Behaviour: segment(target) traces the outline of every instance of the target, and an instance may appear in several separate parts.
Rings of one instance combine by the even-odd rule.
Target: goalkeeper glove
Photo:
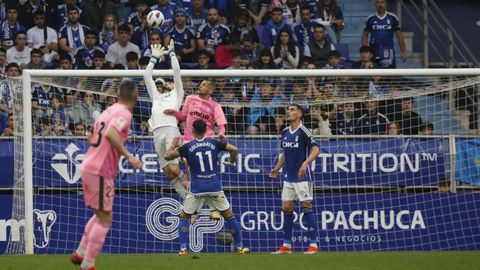
[[[167,46],[167,50],[165,54],[168,54],[169,58],[170,57],[176,56],[175,51],[175,46],[174,41],[175,40],[171,39],[169,45]]]
[[[161,44],[152,44],[151,47],[151,52],[152,57],[153,57],[158,60],[161,57],[166,54],[165,49]]]

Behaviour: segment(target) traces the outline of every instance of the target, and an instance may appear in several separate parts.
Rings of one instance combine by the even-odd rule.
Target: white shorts
[[[204,204],[208,204],[211,207],[221,212],[228,210],[230,208],[230,204],[225,195],[223,191],[212,193],[200,193],[196,194],[188,193],[186,197],[183,202],[182,210],[187,214],[191,215],[197,213],[199,213],[202,208]]]
[[[294,182],[288,182],[284,181],[283,183],[282,196],[282,201],[293,201],[298,199],[300,201],[312,201],[313,199],[313,186],[310,181]]]
[[[165,160],[165,155],[170,147],[174,138],[182,135],[180,133],[177,127],[166,126],[157,128],[153,131],[154,137],[154,144],[160,165],[161,170],[168,164],[179,164],[179,158],[174,159],[169,161]]]

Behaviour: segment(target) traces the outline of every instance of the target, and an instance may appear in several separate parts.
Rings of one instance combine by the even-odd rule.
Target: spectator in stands
[[[97,116],[100,115],[101,109],[100,105],[96,102],[94,93],[86,92],[82,101],[83,102],[77,102],[75,105],[75,111],[79,121],[85,124],[89,131],[92,127]]]
[[[173,37],[175,44],[175,52],[181,63],[192,62],[194,58],[193,55],[196,49],[196,38],[195,29],[186,25],[187,21],[187,14],[185,10],[181,8],[178,8],[175,13],[175,23],[165,31],[166,35],[163,42],[167,47]]]
[[[85,6],[85,22],[91,29],[97,33],[101,31],[104,18],[107,14],[111,14],[118,17],[118,4],[116,0],[92,0],[87,2]]]
[[[307,89],[305,89],[305,81],[304,81],[300,78],[294,78],[292,89],[292,94],[288,97],[290,105],[294,103],[302,106],[304,111],[306,111],[309,109],[308,104],[309,99],[311,98],[308,94]]]
[[[246,69],[246,65],[248,64],[248,60],[246,60],[244,55],[242,51],[238,49],[232,51],[232,54],[231,65],[225,69],[230,70],[242,70]],[[230,78],[230,82],[240,83],[241,78]]]
[[[63,91],[66,111],[67,110],[73,106],[80,92],[76,91],[72,91],[72,90],[68,88],[64,89],[60,89]],[[72,59],[69,54],[64,53],[60,55],[59,65],[60,65],[59,69],[66,70],[74,69],[73,68],[73,66]],[[64,77],[60,79],[61,81],[61,85],[65,85],[76,86],[78,82],[78,79],[73,77],[68,77],[66,78]]]
[[[369,95],[377,96],[381,96],[388,95],[389,91],[389,87],[387,83],[388,78],[383,78],[379,76],[375,76],[370,79],[368,90],[369,90]]]
[[[336,0],[319,0],[317,3],[317,12],[315,15],[326,28],[326,30],[333,44],[340,43],[340,33],[344,27],[344,21],[342,8],[338,5]]]
[[[51,111],[50,114],[50,120],[54,127],[60,127],[58,126],[68,127],[68,123],[69,121],[68,116],[65,111],[64,106],[63,98],[59,95],[52,95],[50,102]]]
[[[243,134],[245,127],[245,117],[247,113],[247,109],[239,104],[240,101],[238,95],[240,89],[238,84],[229,83],[219,91],[216,83],[216,91],[220,92],[219,101],[221,103],[228,103],[228,105],[222,105],[223,111],[227,120],[227,130],[228,134]],[[226,84],[226,80],[224,77],[223,80]]]
[[[161,11],[164,16],[164,23],[161,28],[162,31],[164,31],[173,24],[175,11],[177,7],[175,1],[171,0],[156,0],[157,3],[155,5],[151,6],[151,10],[157,10]]]
[[[104,52],[108,52],[108,47],[114,43],[118,40],[118,24],[117,20],[115,16],[110,14],[106,14],[104,18],[103,25],[100,33],[99,34],[99,42]]]
[[[231,30],[231,39],[236,40],[234,41],[242,44],[246,37],[256,43],[259,42],[259,37],[257,32],[254,27],[254,23],[252,19],[248,15],[246,12],[240,12],[235,18],[232,23]]]
[[[256,106],[251,108],[246,120],[247,124],[247,128],[246,133],[251,135],[255,134],[269,132],[268,127],[270,127],[270,123],[275,123],[275,108],[281,104],[281,98],[274,94],[274,89],[272,84],[272,80],[268,79],[263,79],[259,81],[260,87],[260,93],[255,93],[251,101],[252,104],[257,104],[261,102],[264,106]]]
[[[64,0],[62,4],[59,4],[55,6],[55,10],[56,18],[55,27],[58,31],[60,29],[69,23],[69,17],[68,19],[69,10],[69,6],[73,6],[78,12],[78,17],[82,16],[83,12],[77,0]]]
[[[41,128],[39,133],[37,133],[37,136],[47,137],[48,136],[56,136],[52,129],[52,125],[49,118],[47,117],[42,117],[40,121],[40,128]]]
[[[150,46],[153,44],[162,44],[162,36],[160,32],[156,31],[150,34],[150,37],[149,42]],[[147,48],[144,53],[143,56],[146,57],[150,57],[151,55],[151,49],[149,48]],[[161,63],[157,63],[157,66],[161,65]]]
[[[51,85],[41,84],[37,84],[33,86],[32,95],[32,112],[34,116],[34,126],[39,127],[41,119],[44,117],[49,117],[51,112],[51,108],[50,103],[52,96],[57,95],[62,96],[63,93],[56,87]]]
[[[0,39],[2,43],[2,47],[8,49],[14,46],[14,40],[16,39],[16,35],[18,31],[26,32],[26,28],[21,24],[19,23],[18,18],[18,9],[14,4],[10,4],[6,6],[7,18],[1,25]]]
[[[328,63],[322,68],[327,69],[342,69],[343,67],[341,64],[341,55],[339,51],[335,50],[331,51],[330,52],[328,58]]]
[[[322,107],[318,105],[313,105],[309,107],[308,115],[307,113],[305,122],[306,126],[310,128],[312,131],[312,135],[326,136],[330,136],[332,135],[332,131],[330,127],[330,123],[327,114],[321,110]]]
[[[309,6],[302,6],[301,9],[300,15],[301,20],[295,23],[292,27],[294,33],[296,37],[296,44],[300,51],[300,55],[304,55],[305,48],[307,47],[310,42],[314,40],[314,34],[313,30],[316,23],[311,20],[311,12]]]
[[[246,60],[248,61],[247,65],[253,65],[256,61],[258,57],[258,48],[257,43],[250,39],[250,37],[246,36],[248,37],[245,37],[242,43],[243,51]]]
[[[286,0],[286,1],[283,5],[283,18],[286,23],[291,26],[296,23],[301,21],[301,9],[298,0]]]
[[[205,2],[207,8],[209,9],[214,8],[218,11],[219,17],[219,23],[222,24],[227,25],[231,25],[232,21],[239,9],[238,2],[237,0],[220,0],[222,1],[216,0],[210,0]]]
[[[412,97],[407,97],[402,99],[401,107],[401,111],[396,113],[394,116],[394,121],[398,122],[402,128],[402,134],[407,135],[415,135],[419,134],[419,129],[422,125],[422,119],[417,113],[412,111],[413,99]]]
[[[79,122],[77,122],[74,126],[74,136],[86,136],[86,127],[83,123]]]
[[[317,77],[313,76],[306,78],[307,88],[307,92],[309,97],[317,97],[321,96],[321,94],[319,90],[319,82],[317,81]],[[309,63],[306,65],[306,69],[316,69],[316,67],[313,63]]]
[[[400,135],[402,134],[402,130],[401,126],[398,122],[392,121],[393,122],[389,122],[387,126],[387,135]]]
[[[99,50],[95,50],[93,54],[93,66],[92,68],[97,70],[101,70],[104,66],[106,64],[105,59],[105,54],[104,52]]]
[[[338,90],[334,80],[328,80],[326,81],[325,81],[321,90],[320,96],[313,96],[315,97],[315,101],[325,101],[329,103],[330,102],[338,100]],[[327,114],[332,114],[336,112],[336,105],[331,103],[329,104],[322,105],[322,111],[329,113]],[[313,94],[317,94],[319,93],[315,93]]]
[[[117,64],[120,64],[127,67],[126,54],[131,51],[135,52],[140,56],[140,50],[138,46],[130,42],[129,43],[130,35],[130,28],[126,25],[120,25],[119,28],[119,37],[118,41],[111,45],[108,50],[106,57],[106,61],[109,62],[111,67]]]
[[[0,136],[4,137],[7,136],[14,136],[14,129],[13,124],[14,126],[14,120],[13,113],[9,113],[7,117],[6,127],[2,130],[2,132]]]
[[[150,35],[155,32],[159,32],[158,28],[150,28],[150,27],[147,23],[147,15],[149,14],[150,10],[151,9],[148,9],[144,11],[142,18],[142,22],[140,26],[135,29],[130,39],[130,43],[131,42],[139,47],[140,51],[140,55],[143,55],[145,51],[149,48],[149,45]]]
[[[406,49],[402,33],[400,28],[398,19],[394,14],[387,11],[387,0],[375,0],[376,14],[367,18],[362,37],[362,46],[366,46],[367,44],[373,49],[375,61],[383,68],[395,68],[396,65],[393,36],[395,33],[400,47],[400,58],[403,63],[406,58]],[[370,42],[368,39],[370,34]]]
[[[142,20],[143,14],[145,10],[149,9],[147,0],[135,0],[131,2],[133,2],[135,6],[135,11],[131,13],[128,17],[128,25],[130,28],[130,32],[134,33],[133,32],[135,28],[140,27]]]
[[[373,51],[371,47],[369,46],[361,46],[359,50],[360,54],[360,61],[356,62],[352,65],[352,69],[368,69],[377,68],[379,67],[377,63],[373,61]]]
[[[2,22],[6,20],[7,18],[7,8],[6,10],[7,4],[5,0],[0,0],[0,22]]]
[[[68,19],[68,24],[64,25],[60,30],[59,43],[59,47],[62,52],[69,53],[73,58],[76,53],[78,49],[84,46],[85,37],[85,33],[91,29],[88,26],[80,24],[79,20],[80,16],[79,11],[76,6],[72,5],[67,5]]]
[[[188,24],[190,25],[197,31],[199,30],[200,26],[206,23],[208,18],[208,9],[204,7],[204,0],[192,0],[192,7],[191,9],[187,9],[188,15]]]
[[[354,117],[355,108],[353,103],[348,102],[343,104],[343,110],[335,113],[329,116],[330,118],[330,122],[332,133],[335,135],[351,135],[355,134],[356,122],[355,115]]]
[[[272,18],[268,21],[264,27],[262,36],[262,40],[265,48],[270,48],[273,46],[279,32],[284,28],[291,29],[289,25],[283,20],[283,9],[280,7],[275,7],[272,11]]]
[[[387,130],[387,125],[389,121],[386,116],[378,112],[377,106],[377,102],[374,98],[370,98],[370,100],[367,100],[364,104],[366,111],[356,122],[355,130],[355,134],[364,135],[371,134],[375,135],[379,135],[386,134]]]
[[[300,56],[299,49],[295,44],[294,37],[289,29],[282,29],[279,33],[276,40],[274,45],[271,50],[275,64],[282,69],[296,69],[299,63]]]
[[[78,49],[74,59],[74,65],[78,69],[92,69],[94,66],[94,55],[95,51],[99,51],[103,52],[103,49],[97,45],[98,41],[97,33],[89,29],[85,34],[85,41],[83,46]]]
[[[47,16],[46,17],[51,26],[56,19],[56,15],[54,12],[54,6],[50,3],[55,1],[33,0],[29,0],[24,2],[19,8],[18,13],[18,20],[28,29],[32,28],[33,26],[37,24],[35,20],[36,14],[40,12]],[[44,25],[47,26],[47,23],[44,22]],[[45,15],[43,19],[45,20]]]
[[[31,60],[25,67],[25,69],[50,69],[51,67],[51,65],[43,60],[43,54],[41,50],[39,49],[32,49],[30,54],[30,58]]]
[[[195,67],[195,69],[211,69],[212,67],[210,63],[210,59],[211,57],[210,53],[206,50],[200,50],[197,55],[197,64]]]
[[[232,64],[233,53],[234,51],[238,51],[238,47],[236,44],[232,44],[232,41],[233,40],[229,39],[224,41],[224,43],[219,45],[215,48],[214,55],[215,62],[216,68],[221,69],[227,68],[231,66]]]
[[[246,11],[250,18],[252,18],[255,24],[262,24],[264,18],[266,17],[268,5],[270,1],[268,0],[240,0],[239,3],[239,9]]]
[[[136,70],[140,69],[139,62],[139,58],[137,53],[133,52],[128,52],[126,56],[127,62],[127,69],[132,70]]]
[[[217,9],[211,7],[208,11],[208,21],[200,27],[197,33],[197,37],[198,47],[201,50],[206,50],[213,55],[215,48],[221,44],[224,44],[230,37],[230,29],[223,24],[219,24],[219,17]]]
[[[433,123],[428,122],[426,123],[421,125],[419,131],[418,135],[423,135],[430,136],[434,135],[434,127]]]
[[[6,59],[6,52],[7,52],[5,48],[1,47],[0,48],[0,75],[5,75],[6,71],[7,64]]]
[[[317,67],[324,67],[328,62],[330,52],[335,50],[335,46],[329,41],[325,39],[326,34],[325,30],[325,26],[321,25],[322,24],[317,24],[314,28],[314,40],[310,41],[309,45],[305,49],[304,55],[310,58],[311,63],[312,63]]]
[[[278,68],[273,59],[273,58],[272,54],[270,50],[265,48],[260,51],[258,60],[256,64],[256,69],[276,69]]]
[[[31,48],[39,48],[43,46],[42,50],[43,54],[49,54],[51,50],[56,51],[58,50],[58,38],[57,33],[54,29],[47,26],[45,22],[45,13],[41,10],[37,10],[34,15],[35,26],[31,27],[27,32],[27,45]]]
[[[22,90],[22,85],[20,80],[14,77],[20,76],[20,68],[18,64],[13,62],[8,64],[6,68],[6,73],[7,77],[0,81],[0,117],[4,117],[13,111],[14,99],[19,97],[19,93],[20,95]]]
[[[17,31],[15,41],[15,46],[8,49],[6,55],[6,59],[8,63],[14,62],[16,63],[22,68],[30,62],[30,54],[32,49],[31,48],[26,46],[26,32],[24,31]]]

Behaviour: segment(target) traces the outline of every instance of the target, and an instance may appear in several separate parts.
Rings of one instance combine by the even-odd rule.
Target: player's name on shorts
[[[200,178],[209,179],[215,176],[217,174],[215,173],[211,174],[205,175],[197,175],[196,178]]]

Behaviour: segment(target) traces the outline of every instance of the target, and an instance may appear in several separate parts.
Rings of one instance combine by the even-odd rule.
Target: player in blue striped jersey
[[[244,255],[248,253],[250,249],[243,247],[242,243],[241,228],[236,220],[230,204],[227,199],[221,187],[221,181],[217,173],[219,170],[219,153],[227,150],[230,154],[230,162],[224,164],[232,166],[235,164],[237,156],[237,148],[231,144],[210,138],[205,138],[207,126],[204,120],[198,119],[193,122],[193,140],[179,147],[180,137],[175,138],[169,150],[165,156],[165,160],[170,160],[180,157],[184,157],[187,161],[189,166],[191,177],[191,182],[188,194],[184,200],[182,209],[180,213],[180,221],[178,226],[179,236],[181,247],[179,255],[184,256],[188,255],[189,225],[190,217],[194,214],[199,212],[203,205],[206,203],[220,212],[225,219],[227,228],[233,236],[237,254]]]
[[[281,168],[283,168],[282,211],[284,215],[284,222],[283,226],[284,234],[284,240],[280,248],[272,254],[288,254],[293,252],[292,243],[293,213],[295,200],[299,200],[308,230],[308,235],[310,239],[310,244],[305,254],[313,254],[318,253],[316,220],[312,208],[313,195],[311,179],[311,173],[308,165],[317,158],[320,152],[318,147],[311,133],[302,123],[303,111],[301,106],[297,104],[293,104],[288,107],[287,115],[287,119],[290,123],[289,127],[285,128],[281,134],[281,146],[283,150],[275,167],[271,171],[269,176],[273,179],[277,179]]]

